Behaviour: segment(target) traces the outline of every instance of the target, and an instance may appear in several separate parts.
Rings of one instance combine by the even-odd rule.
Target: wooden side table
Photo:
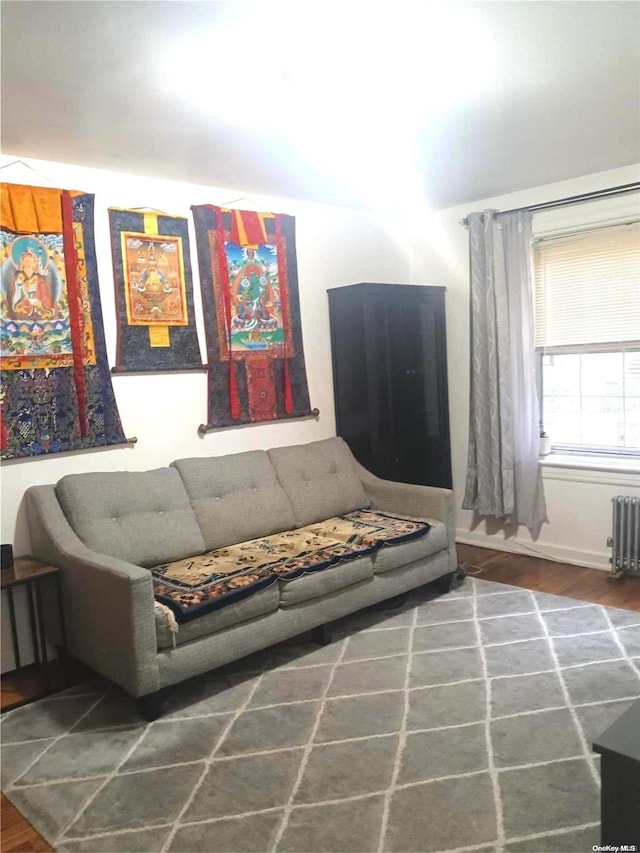
[[[46,564],[32,557],[27,556],[15,558],[13,567],[1,568],[1,589],[7,593],[12,641],[16,671],[25,668],[21,663],[13,593],[15,587],[22,585],[26,587],[26,594],[31,636],[36,664],[42,668],[45,684],[45,691],[43,695],[49,695],[51,691],[42,601],[41,581],[47,578],[55,578],[61,637],[61,647],[66,649],[66,638],[60,576],[58,567]]]

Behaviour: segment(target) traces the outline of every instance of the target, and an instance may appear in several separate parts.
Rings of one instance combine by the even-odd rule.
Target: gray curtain
[[[463,508],[475,510],[479,515],[499,518],[506,522],[526,525],[533,532],[547,519],[539,461],[539,410],[536,380],[531,269],[531,213],[525,210],[503,215],[491,210],[470,214],[467,219],[470,241],[471,311],[471,376],[469,450],[467,476]]]

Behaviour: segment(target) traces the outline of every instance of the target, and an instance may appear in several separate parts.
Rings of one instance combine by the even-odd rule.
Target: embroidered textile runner
[[[301,329],[295,242],[295,219],[288,215],[224,209],[210,205],[192,206],[194,218],[208,353],[208,422],[203,429],[311,415]]]
[[[308,573],[319,571],[376,551],[386,545],[398,544],[427,534],[431,526],[426,522],[385,513],[361,510],[301,528],[229,546],[198,556],[160,565],[152,569],[155,599],[172,609],[178,623],[183,623],[246,597],[270,585],[279,579],[287,581]]]
[[[109,212],[118,328],[115,372],[184,370],[202,368],[194,315],[193,290],[187,219],[150,211],[144,212],[111,208]]]
[[[6,459],[125,443],[125,438],[120,421],[107,362],[94,243],[94,195],[32,186],[2,184],[0,295],[0,364],[2,379],[1,459]]]

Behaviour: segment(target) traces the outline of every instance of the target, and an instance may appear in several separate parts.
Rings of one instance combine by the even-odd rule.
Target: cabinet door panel
[[[351,407],[364,397],[368,424],[369,442],[364,438],[362,417],[357,430],[347,426],[358,417],[337,412],[340,433],[350,444],[357,459],[374,473],[388,479],[450,487],[451,483],[446,371],[446,344],[444,328],[444,293],[442,289],[416,286],[371,284],[351,286],[330,291],[333,318],[337,304],[349,305],[351,311],[361,316],[363,337],[362,358],[359,364],[352,363],[349,368],[360,377],[361,388],[353,391],[350,401],[336,397],[337,408]],[[334,376],[337,372],[335,362],[341,358],[334,347]]]
[[[375,380],[375,399],[374,412],[388,411],[389,429],[381,438],[399,448],[405,443],[439,436],[443,430],[441,418],[441,380],[437,368],[437,352],[438,340],[434,305],[420,298],[391,299],[373,297],[365,306],[367,329],[374,327],[375,333],[368,342],[369,370]]]

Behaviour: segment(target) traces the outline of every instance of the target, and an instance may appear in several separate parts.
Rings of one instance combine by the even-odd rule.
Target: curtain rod
[[[605,189],[563,198],[537,204],[515,208],[504,211],[499,211],[499,214],[504,214],[518,212],[527,210],[533,212],[563,206],[565,205],[586,202],[602,198],[611,197],[636,191],[640,191],[640,181],[628,184],[622,185]],[[459,224],[468,225],[468,217],[464,217]]]

